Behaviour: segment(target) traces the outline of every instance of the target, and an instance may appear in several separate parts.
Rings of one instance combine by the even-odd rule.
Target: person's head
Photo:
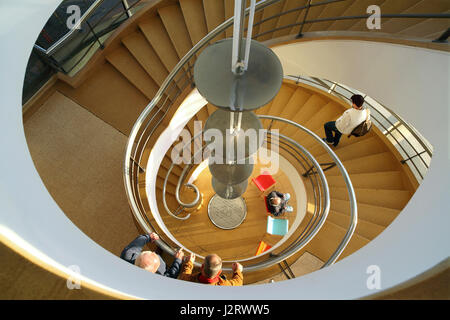
[[[274,197],[270,199],[270,203],[273,205],[277,206],[280,205],[281,201],[281,198],[277,197]]]
[[[358,94],[356,94],[351,97],[352,104],[353,102],[353,107],[356,107],[357,109],[361,109],[363,105],[364,101],[364,97]]]
[[[146,270],[150,272],[155,273],[160,265],[160,261],[159,256],[155,253],[151,251],[144,251],[136,258],[135,263],[135,265]]]
[[[222,261],[220,257],[216,254],[211,254],[207,256],[206,255],[204,262],[202,266],[202,271],[204,275],[205,276],[209,278],[213,278],[217,276],[221,271],[222,267]]]

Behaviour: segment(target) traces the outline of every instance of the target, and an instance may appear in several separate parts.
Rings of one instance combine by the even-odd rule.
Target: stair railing
[[[105,36],[115,29],[126,20],[131,17],[131,12],[138,10],[144,1],[138,0],[129,6],[126,1],[119,0],[104,12],[100,12],[103,4],[110,4],[111,0],[96,0],[73,25],[66,34],[61,37],[46,49],[36,42],[34,48],[52,67],[66,74],[77,68],[82,61],[87,62],[88,53],[92,56],[95,52],[94,47],[97,43],[100,49],[104,49]],[[95,15],[101,15],[101,17],[93,24],[88,20]],[[87,30],[84,36],[80,37],[83,32],[83,28]],[[113,19],[104,25],[108,18]],[[79,57],[75,58],[78,54],[84,51]],[[72,61],[69,66],[66,65],[68,61]],[[114,19],[110,16],[114,14]]]
[[[186,68],[187,65],[194,66],[197,53],[205,47],[217,36],[234,23],[232,17],[214,29],[194,46],[177,64],[164,81],[153,99],[140,115],[130,132],[125,154],[124,169],[125,167],[124,183],[131,210],[137,221],[145,231],[149,233],[155,230],[147,216],[138,187],[140,179],[138,174],[139,170],[135,170],[136,165],[131,159],[139,159],[139,165],[145,168],[146,164],[141,162],[143,151],[147,143],[161,123],[178,95],[192,84],[192,79],[189,75],[190,68]],[[294,254],[308,243],[320,229],[326,218],[329,208],[329,195],[324,173],[317,161],[300,145],[294,141],[289,141],[290,137],[280,137],[280,139],[288,140],[290,144],[296,144],[295,148],[306,154],[308,159],[315,165],[315,174],[318,174],[324,191],[320,193],[325,199],[319,213],[316,217],[316,222],[310,224],[311,228],[310,232],[304,233],[304,237],[295,243],[290,249],[268,259],[251,265],[245,265],[245,271],[255,271],[280,262],[286,259]],[[352,188],[350,194],[352,218],[350,227],[343,241],[326,265],[334,263],[337,259],[353,234],[357,219],[356,202]],[[176,251],[165,241],[162,234],[157,244],[170,255]],[[280,0],[261,0],[256,5],[256,11],[260,10],[279,1]],[[324,146],[326,150],[333,153],[325,143],[306,128],[304,128],[308,134],[312,134],[314,139]],[[171,88],[176,90],[174,95],[167,94]],[[263,254],[254,259],[265,259]],[[341,171],[346,169],[339,163]],[[225,272],[232,269],[224,267]],[[349,178],[347,183],[351,186]],[[248,14],[248,7],[245,14]]]
[[[351,103],[351,96],[355,94],[360,94],[365,97],[364,107],[370,110],[372,119],[375,126],[379,128],[382,133],[391,140],[392,144],[396,147],[403,159],[399,162],[403,164],[408,163],[419,183],[423,180],[424,176],[430,165],[432,154],[432,147],[426,139],[419,134],[415,129],[398,115],[390,109],[364,94],[360,92],[342,85],[333,81],[298,75],[298,76],[291,75],[284,78],[314,86],[345,101],[345,103]],[[413,160],[417,158],[421,160],[418,164]],[[406,146],[399,140],[398,135],[406,144]]]

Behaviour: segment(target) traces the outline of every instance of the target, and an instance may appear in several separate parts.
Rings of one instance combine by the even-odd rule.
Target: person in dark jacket
[[[168,269],[166,264],[160,255],[151,251],[142,251],[144,246],[150,242],[158,241],[159,237],[156,233],[152,233],[149,235],[147,234],[139,236],[128,245],[121,253],[120,258],[126,261],[150,272],[173,278],[177,278],[180,271],[184,254],[181,249],[174,254],[175,259],[171,266]]]
[[[288,206],[287,203],[290,198],[290,194],[288,193],[284,194],[280,192],[276,191],[272,191],[267,195],[266,200],[267,207],[270,213],[274,215],[274,216],[278,216],[285,212],[292,212],[293,210],[292,206]]]

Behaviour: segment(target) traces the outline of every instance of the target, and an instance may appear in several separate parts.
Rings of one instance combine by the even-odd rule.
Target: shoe
[[[286,212],[293,212],[293,207],[291,206],[286,206],[285,209]]]
[[[323,141],[330,145],[334,145],[334,143],[332,142],[327,142],[329,141],[325,138],[322,138]]]
[[[287,194],[284,194],[284,200],[287,202],[291,197],[289,193],[285,193]]]

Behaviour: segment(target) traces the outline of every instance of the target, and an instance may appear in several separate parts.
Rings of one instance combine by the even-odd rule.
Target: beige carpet
[[[24,124],[29,149],[36,167],[46,187],[56,202],[71,221],[93,240],[113,254],[119,255],[122,249],[139,234],[129,208],[123,184],[122,172],[123,160],[127,137],[82,107],[60,93],[56,91]]]

